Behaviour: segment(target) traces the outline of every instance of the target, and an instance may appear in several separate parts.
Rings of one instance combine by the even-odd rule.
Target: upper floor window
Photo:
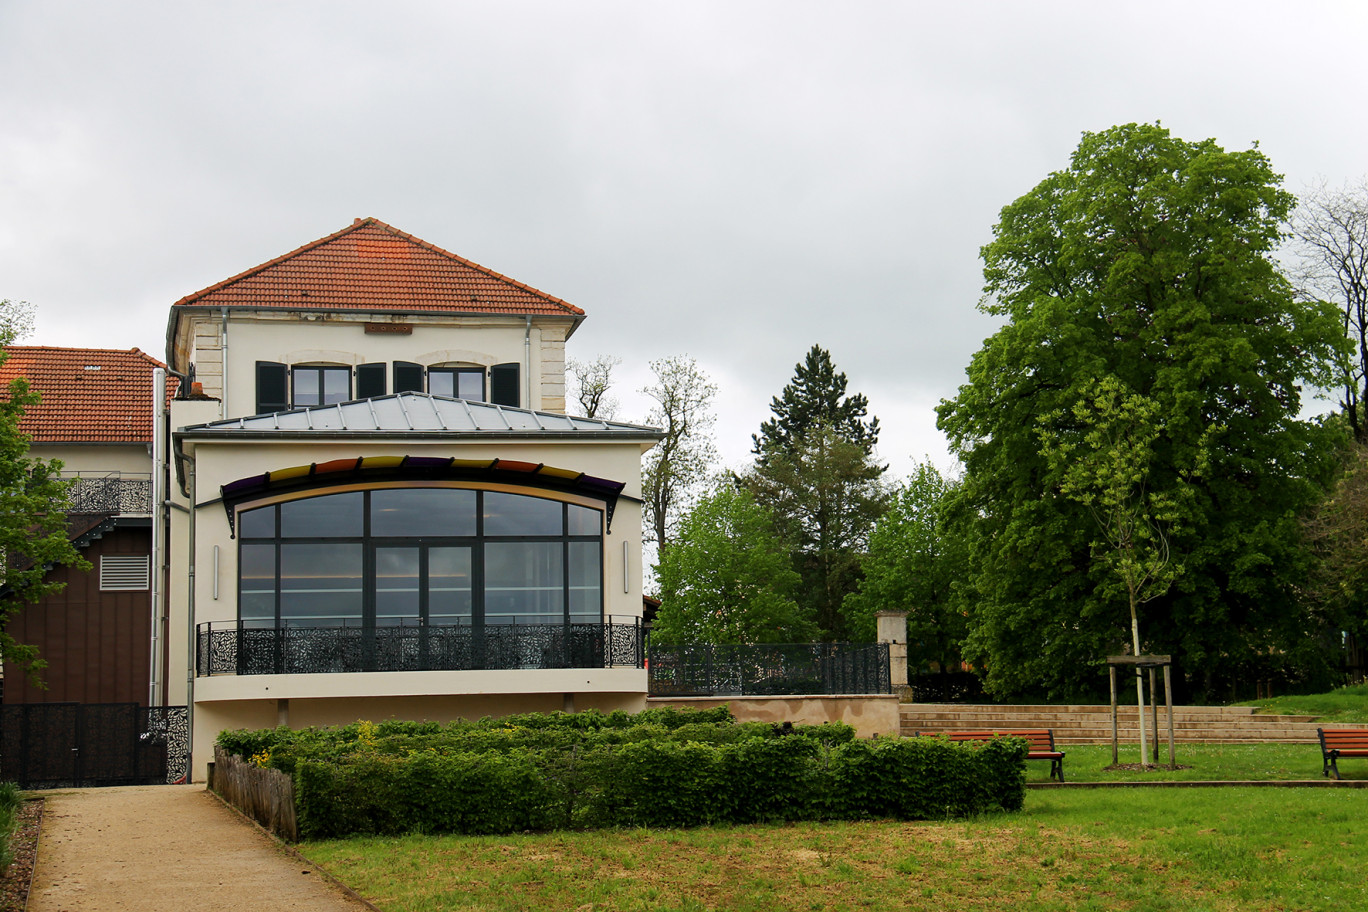
[[[483,368],[456,367],[438,368],[428,368],[428,393],[473,401],[485,401],[485,373]]]
[[[514,407],[521,406],[521,364],[514,362],[492,365],[488,369],[476,366],[428,367],[417,363],[398,361],[388,364],[382,362],[357,365],[354,369],[346,366],[303,364],[292,365],[259,360],[256,364],[256,391],[255,414],[260,414],[382,396],[388,393],[418,392]],[[392,380],[392,389],[387,390],[387,379]]]
[[[322,405],[348,401],[351,399],[351,368],[334,366],[309,366],[296,366],[292,368],[292,403],[294,407]]]

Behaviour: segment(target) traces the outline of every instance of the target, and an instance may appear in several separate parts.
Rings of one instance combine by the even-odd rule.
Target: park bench
[[[1330,729],[1318,728],[1318,734],[1323,755],[1323,776],[1328,776],[1333,770],[1336,780],[1341,779],[1337,766],[1337,758],[1345,757],[1368,758],[1368,729]]]
[[[1027,760],[1047,760],[1051,762],[1050,777],[1061,782],[1065,781],[1062,766],[1065,752],[1055,750],[1053,729],[1042,730],[1004,730],[1000,731],[982,730],[971,731],[919,732],[920,736],[940,736],[956,742],[987,742],[999,737],[1013,737],[1027,740],[1029,747]]]

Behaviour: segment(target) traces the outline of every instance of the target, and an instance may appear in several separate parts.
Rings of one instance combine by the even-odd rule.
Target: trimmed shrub
[[[339,764],[307,760],[299,763],[294,774],[296,802],[301,838],[318,839],[360,834],[393,835],[411,832],[493,834],[549,829],[554,820],[552,802],[555,792],[528,755],[464,754],[445,756],[422,752],[406,759],[383,756],[354,756]]]
[[[848,742],[833,750],[830,763],[831,795],[826,816],[842,819],[865,819],[883,817],[907,819],[934,819],[972,815],[1000,808],[1006,810],[1020,809],[1024,796],[1026,742],[1021,739],[999,739],[984,745],[959,744],[931,737]]]
[[[358,723],[340,728],[222,733],[219,744],[293,776],[301,838],[314,839],[357,834],[437,833],[500,834],[529,830],[617,826],[684,827],[727,822],[876,818],[933,819],[1021,807],[1024,796],[1026,742],[1017,738],[963,745],[933,738],[857,740],[848,724],[800,725],[737,724],[724,709],[703,714],[667,709],[636,714],[558,714],[454,723]]]

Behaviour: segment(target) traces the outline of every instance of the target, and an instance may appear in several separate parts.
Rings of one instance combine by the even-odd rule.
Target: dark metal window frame
[[[413,489],[412,485],[384,485],[361,488],[349,487],[312,492],[306,497],[283,498],[268,504],[242,505],[239,514],[259,509],[273,509],[274,536],[250,537],[239,534],[238,589],[238,617],[240,623],[251,623],[242,619],[242,566],[241,551],[244,546],[274,545],[274,627],[288,626],[288,620],[281,616],[281,548],[283,544],[362,545],[362,628],[369,632],[376,628],[376,580],[375,551],[377,547],[418,547],[420,551],[420,624],[426,624],[428,583],[426,578],[427,552],[432,547],[469,547],[471,551],[471,628],[476,629],[485,627],[485,543],[561,543],[561,570],[562,624],[583,623],[583,617],[571,618],[571,545],[575,543],[598,544],[598,623],[604,618],[606,589],[604,567],[605,556],[602,509],[591,505],[501,488],[448,487],[475,491],[476,533],[471,536],[375,536],[371,529],[371,492],[376,490]],[[282,536],[280,506],[299,500],[357,492],[363,493],[363,533],[359,536]],[[562,532],[558,535],[485,535],[484,497],[491,492],[533,498],[560,504]],[[573,504],[600,514],[599,534],[595,535],[572,535],[569,531],[569,508]]]
[[[489,382],[487,369],[481,366],[459,365],[461,366],[436,366],[428,367],[426,371],[428,392],[432,393],[432,376],[437,375],[452,375],[452,397],[466,399],[470,401],[489,402]],[[460,396],[460,376],[478,376],[480,383],[480,396],[477,400]]]
[[[290,376],[289,389],[292,408],[300,408],[330,404],[326,399],[325,376],[330,373],[345,375],[346,380],[346,390],[341,401],[350,401],[352,397],[352,368],[346,365],[328,364],[305,364],[290,365]],[[298,391],[298,377],[306,373],[317,373],[318,393],[316,402],[301,401]]]

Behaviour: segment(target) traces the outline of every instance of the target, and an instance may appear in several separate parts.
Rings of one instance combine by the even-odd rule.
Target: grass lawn
[[[1238,704],[1258,707],[1258,712],[1318,716],[1318,721],[1344,723],[1368,723],[1368,683],[1340,688],[1328,693],[1310,695],[1277,697]]]
[[[577,910],[581,912],[697,910],[868,910],[876,912],[928,909],[1099,910],[1336,910],[1368,908],[1368,789],[1197,789],[1030,791],[1024,811],[963,821],[806,824],[654,831],[626,830],[499,837],[414,837],[306,843],[300,847],[309,856],[387,912],[454,910]]]
[[[1065,753],[1064,770],[1066,780],[1072,782],[1206,780],[1310,780],[1322,778],[1322,758],[1319,743],[1283,744],[1194,744],[1181,742],[1175,743],[1175,758],[1177,765],[1191,768],[1177,770],[1107,771],[1112,762],[1111,745],[1059,745]],[[1339,769],[1343,779],[1368,779],[1368,759],[1351,759],[1340,760]],[[1027,763],[1027,782],[1049,782],[1049,762],[1033,761]],[[1139,764],[1140,756],[1137,743],[1120,743],[1119,760],[1120,764]],[[1158,763],[1168,765],[1168,745],[1161,740]]]

